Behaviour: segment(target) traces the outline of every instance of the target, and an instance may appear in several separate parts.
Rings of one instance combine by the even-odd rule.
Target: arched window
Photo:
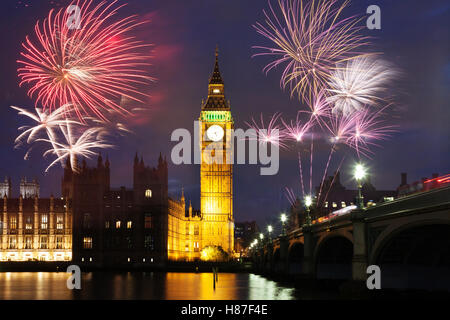
[[[151,198],[152,196],[152,190],[148,189],[145,191],[145,197],[147,198]]]

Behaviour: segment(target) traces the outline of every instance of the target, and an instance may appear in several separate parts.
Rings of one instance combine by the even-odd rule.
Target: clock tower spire
[[[203,220],[202,227],[202,248],[209,246],[217,246],[232,255],[234,246],[233,188],[232,179],[232,137],[231,133],[234,128],[234,121],[231,115],[230,106],[225,97],[224,82],[219,69],[219,51],[216,47],[214,69],[208,83],[208,96],[202,107],[199,121],[200,129],[201,161],[201,212]]]
[[[215,64],[213,72],[209,80],[208,91],[208,96],[205,103],[202,106],[202,110],[229,110],[230,106],[225,98],[224,86],[224,82],[220,72],[219,65],[219,52],[218,47],[216,47],[215,58]]]

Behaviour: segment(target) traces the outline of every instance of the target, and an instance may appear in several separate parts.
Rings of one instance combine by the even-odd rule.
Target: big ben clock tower
[[[225,251],[231,254],[234,248],[234,235],[232,165],[232,137],[231,133],[234,128],[234,121],[232,117],[229,104],[225,98],[223,80],[219,70],[218,57],[218,49],[216,49],[214,70],[209,82],[207,99],[202,104],[202,109],[199,120],[200,130],[201,162],[201,211],[203,220],[202,227],[202,248],[209,246],[220,246]]]

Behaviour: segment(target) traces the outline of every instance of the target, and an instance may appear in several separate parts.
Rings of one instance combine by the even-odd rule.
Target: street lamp
[[[310,207],[311,206],[313,201],[311,196],[309,195],[304,198],[304,203],[306,208],[307,214],[306,219],[306,223],[307,225],[311,225]]]
[[[267,226],[268,234],[269,242],[272,242],[271,233],[273,230],[272,226],[270,225]]]
[[[357,164],[355,167],[354,173],[354,177],[357,182],[358,189],[357,206],[361,210],[364,206],[363,198],[362,193],[362,181],[365,177],[367,173],[365,167],[361,164]]]
[[[287,234],[286,233],[285,222],[287,221],[287,217],[286,214],[282,213],[280,218],[282,223],[282,234],[283,236]]]

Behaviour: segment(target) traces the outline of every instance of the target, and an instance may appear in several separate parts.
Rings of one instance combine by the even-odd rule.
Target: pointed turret
[[[97,167],[99,168],[103,167],[103,161],[101,153],[100,152],[98,156]]]
[[[105,167],[107,168],[111,167],[110,166],[109,156],[108,155],[106,156]]]
[[[136,152],[134,160],[134,166],[137,166],[139,162],[138,153],[139,152]]]
[[[162,154],[161,151],[158,159],[158,168],[162,168],[164,165],[163,156],[162,158]]]

